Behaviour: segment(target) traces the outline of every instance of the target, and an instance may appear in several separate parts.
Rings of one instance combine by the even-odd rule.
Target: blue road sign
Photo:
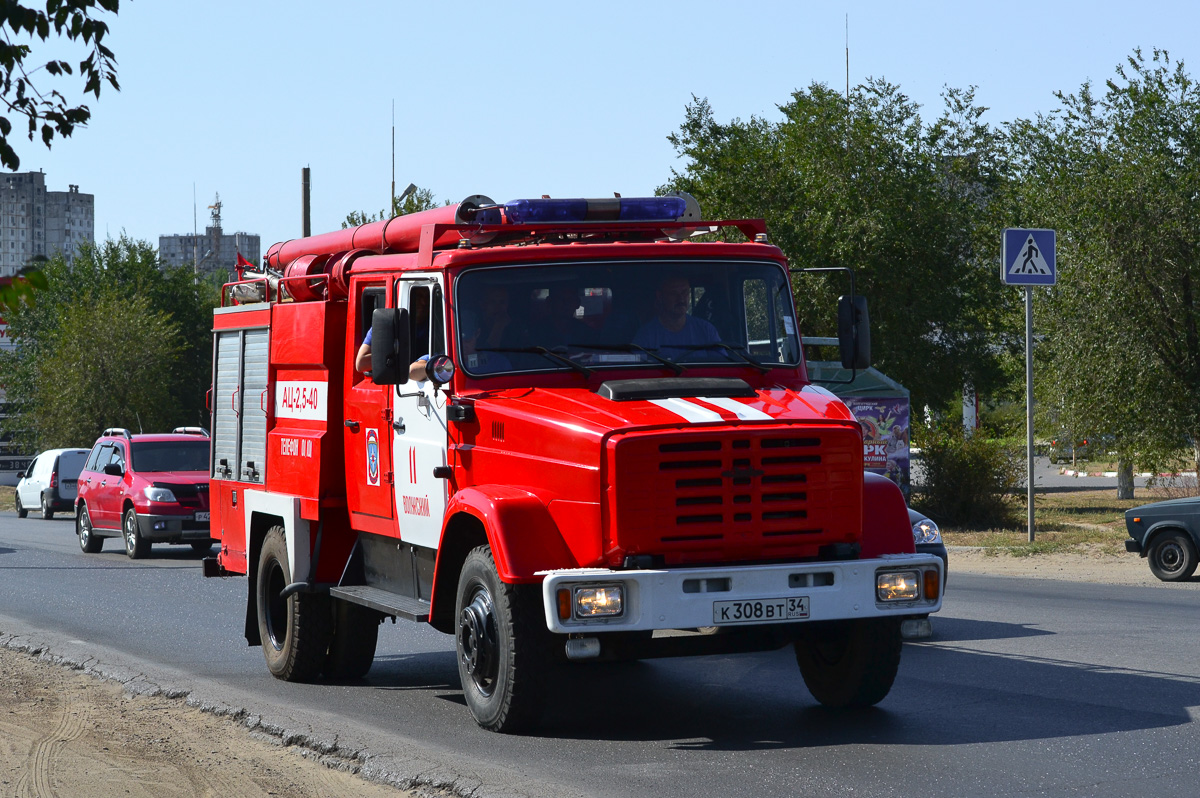
[[[1055,231],[1046,229],[1020,229],[1008,228],[1003,231],[1002,258],[1002,282],[1010,285],[1043,286],[1056,284]]]

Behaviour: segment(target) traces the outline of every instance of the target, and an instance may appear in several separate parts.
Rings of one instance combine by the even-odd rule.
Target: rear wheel
[[[19,492],[15,496],[15,509],[19,518],[26,518],[28,514],[28,510],[24,508],[21,502]]]
[[[285,598],[281,594],[290,581],[291,572],[284,529],[277,525],[267,533],[259,558],[256,580],[256,599],[258,627],[268,669],[277,678],[288,681],[310,681],[322,673],[333,632],[333,618],[329,595],[322,593],[294,593]]]
[[[40,499],[41,507],[41,515],[44,520],[51,520],[53,517],[53,511],[45,494],[42,494]]]
[[[544,681],[550,660],[550,634],[546,628],[541,602],[532,600],[533,593],[500,581],[489,546],[480,546],[469,553],[460,572],[456,605],[456,648],[458,667],[467,705],[478,724],[486,729],[507,733],[517,732],[531,727],[541,716]]]
[[[1148,552],[1149,567],[1154,575],[1164,581],[1183,581],[1189,579],[1196,571],[1198,562],[1196,548],[1190,537],[1181,530],[1169,530],[1155,537]]]
[[[85,553],[93,554],[101,551],[103,544],[103,538],[95,534],[91,524],[86,505],[81,504],[78,510],[76,518],[76,530],[79,540],[81,550]]]
[[[821,704],[832,707],[862,707],[876,704],[888,695],[898,670],[902,644],[900,619],[880,618],[814,624],[794,643],[797,661],[804,681],[811,693]]]
[[[326,676],[335,679],[355,680],[363,677],[372,666],[377,644],[379,626],[384,616],[375,610],[339,599],[332,599],[333,633],[323,671]]]
[[[123,523],[123,534],[127,556],[131,559],[139,559],[147,556],[151,548],[151,544],[140,535],[135,508],[130,507],[125,513]]]

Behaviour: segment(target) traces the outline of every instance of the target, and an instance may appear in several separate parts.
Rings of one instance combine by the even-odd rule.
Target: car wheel
[[[1189,579],[1196,571],[1198,562],[1196,548],[1190,537],[1181,530],[1168,530],[1155,537],[1147,554],[1150,568],[1155,576],[1164,581],[1183,581]]]
[[[19,494],[18,492],[15,496],[15,509],[19,518],[26,518],[28,514],[28,510],[22,505]]]
[[[81,504],[76,517],[76,530],[79,540],[81,550],[85,553],[92,554],[101,552],[103,544],[103,538],[94,533],[86,506]]]
[[[53,517],[53,511],[50,506],[47,498],[45,494],[42,494],[40,501],[41,505],[41,515],[44,520],[51,520]]]
[[[363,606],[335,598],[332,602],[334,629],[324,668],[324,674],[331,679],[357,680],[364,676],[372,666],[377,644],[379,626],[385,617],[382,613]]]
[[[131,559],[139,559],[147,556],[152,545],[140,535],[135,509],[131,507],[125,512],[123,524],[123,534],[127,556]]]
[[[460,677],[467,705],[478,724],[488,730],[511,733],[529,728],[540,718],[545,687],[544,680],[550,661],[550,635],[546,629],[541,603],[530,600],[533,595],[521,591],[520,587],[500,581],[489,546],[480,546],[469,553],[460,573],[456,605],[456,650]]]
[[[333,632],[333,617],[329,595],[324,593],[294,593],[286,597],[281,595],[290,580],[291,572],[284,529],[276,525],[267,534],[260,553],[256,578],[256,612],[261,643],[269,671],[277,678],[287,681],[308,681],[316,678],[322,671]]]
[[[794,645],[796,657],[804,682],[813,696],[823,705],[838,708],[871,706],[882,700],[890,690],[898,670],[902,645],[901,624],[899,618],[877,618],[831,622],[808,627]]]

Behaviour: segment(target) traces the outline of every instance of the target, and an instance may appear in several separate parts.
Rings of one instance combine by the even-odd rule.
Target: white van
[[[20,518],[26,517],[30,508],[40,507],[42,518],[49,520],[56,511],[72,511],[77,494],[77,480],[90,450],[81,448],[47,450],[37,455],[17,484],[15,503],[17,513]]]

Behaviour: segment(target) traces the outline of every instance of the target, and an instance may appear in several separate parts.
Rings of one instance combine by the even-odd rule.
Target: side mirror
[[[870,333],[866,296],[840,296],[838,303],[838,335],[842,368],[860,370],[870,367]]]
[[[103,468],[103,473],[109,476],[122,477],[124,474],[124,470],[120,464],[114,463],[108,463]]]
[[[408,309],[378,308],[373,311],[372,322],[371,363],[372,367],[371,376],[374,383],[381,385],[392,385],[406,382],[408,378],[408,367],[412,361],[410,349],[408,316]]]
[[[426,372],[429,378],[434,384],[438,388],[449,383],[453,377],[455,371],[455,367],[451,358],[447,355],[438,355],[431,358],[426,367]]]

